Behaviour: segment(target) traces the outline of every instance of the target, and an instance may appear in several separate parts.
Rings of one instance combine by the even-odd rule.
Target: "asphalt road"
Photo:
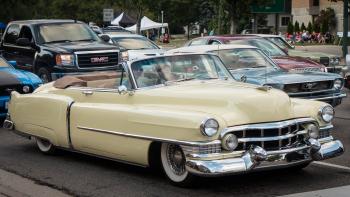
[[[0,129],[0,168],[24,177],[31,179],[40,184],[55,188],[61,190],[66,193],[76,196],[185,196],[189,195],[194,196],[272,196],[289,194],[323,189],[341,186],[350,185],[350,170],[322,165],[317,164],[313,164],[301,171],[297,172],[283,170],[217,178],[209,178],[201,179],[197,187],[192,189],[184,189],[175,187],[169,184],[161,173],[154,173],[151,170],[119,163],[74,153],[64,151],[57,156],[47,156],[40,153],[37,149],[33,141],[25,139],[5,130]],[[350,98],[346,98],[340,106],[336,108],[335,131],[334,135],[342,141],[347,149],[350,145]],[[326,161],[328,163],[350,167],[350,150],[340,157]]]

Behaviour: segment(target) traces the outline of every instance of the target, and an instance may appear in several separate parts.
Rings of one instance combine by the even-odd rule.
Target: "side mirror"
[[[101,35],[100,38],[105,42],[109,42],[111,39],[109,36],[104,34],[105,35]]]
[[[15,68],[17,67],[17,62],[15,61],[8,61],[9,64]]]
[[[350,54],[347,54],[345,60],[346,58],[346,64],[349,68],[350,64]]]
[[[120,85],[118,88],[118,93],[122,95],[124,95],[128,93],[128,90],[126,86],[124,85]]]
[[[25,46],[23,47],[31,46],[31,43],[29,39],[27,38],[19,38],[16,40],[16,44],[20,46]]]

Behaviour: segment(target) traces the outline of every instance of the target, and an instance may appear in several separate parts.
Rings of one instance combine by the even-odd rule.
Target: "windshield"
[[[268,55],[273,57],[274,56],[287,56],[287,54],[276,45],[269,41],[264,39],[247,39],[243,40],[232,40],[228,43],[231,44],[239,44],[248,45],[256,47],[260,49]]]
[[[283,49],[293,49],[293,47],[288,44],[283,38],[277,37],[271,37],[267,38],[267,39],[272,42],[278,46]]]
[[[0,57],[0,68],[3,67],[10,67],[8,63],[3,59]]]
[[[192,55],[182,55],[162,57],[155,58],[143,60],[135,62],[131,65],[131,69],[137,84],[138,88],[153,86],[163,84],[167,85],[172,82],[176,82],[192,80],[199,79],[199,80],[222,79],[234,79],[217,56],[211,55]]]
[[[230,49],[228,50],[212,51],[219,55],[221,59],[229,70],[235,70],[245,68],[277,68],[269,59],[266,55],[265,55],[258,49]]]
[[[150,49],[158,49],[158,47],[146,38],[138,37],[116,37],[112,38],[113,42],[119,46],[120,47],[127,50],[131,50]]]
[[[57,24],[47,24],[39,26],[39,35],[41,42],[45,43],[62,42],[84,41],[98,41],[99,39],[98,37],[87,25],[79,23],[59,23]]]

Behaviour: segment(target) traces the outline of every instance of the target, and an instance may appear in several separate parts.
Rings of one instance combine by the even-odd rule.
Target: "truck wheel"
[[[51,155],[55,154],[56,150],[55,146],[49,141],[44,139],[39,138],[35,138],[36,142],[37,145],[39,149],[42,153]]]
[[[39,77],[43,82],[43,83],[47,83],[52,81],[51,72],[49,71],[50,70],[44,67],[40,67],[37,71],[37,74]]]
[[[163,143],[161,147],[161,163],[164,171],[167,177],[173,185],[184,187],[188,187],[193,186],[194,181],[196,177],[188,172],[185,167],[186,159],[184,154],[180,146],[178,145]]]

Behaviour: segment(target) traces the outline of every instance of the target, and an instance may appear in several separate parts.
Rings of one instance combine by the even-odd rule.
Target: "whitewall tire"
[[[180,146],[178,145],[163,143],[161,147],[161,152],[160,150],[161,158],[161,163],[164,171],[167,177],[173,184],[184,187],[188,187],[193,185],[195,177],[187,171],[185,167],[186,159],[184,154]]]
[[[56,150],[55,146],[49,141],[45,139],[39,138],[35,138],[36,142],[37,145],[39,149],[42,153],[49,154],[54,154]]]

